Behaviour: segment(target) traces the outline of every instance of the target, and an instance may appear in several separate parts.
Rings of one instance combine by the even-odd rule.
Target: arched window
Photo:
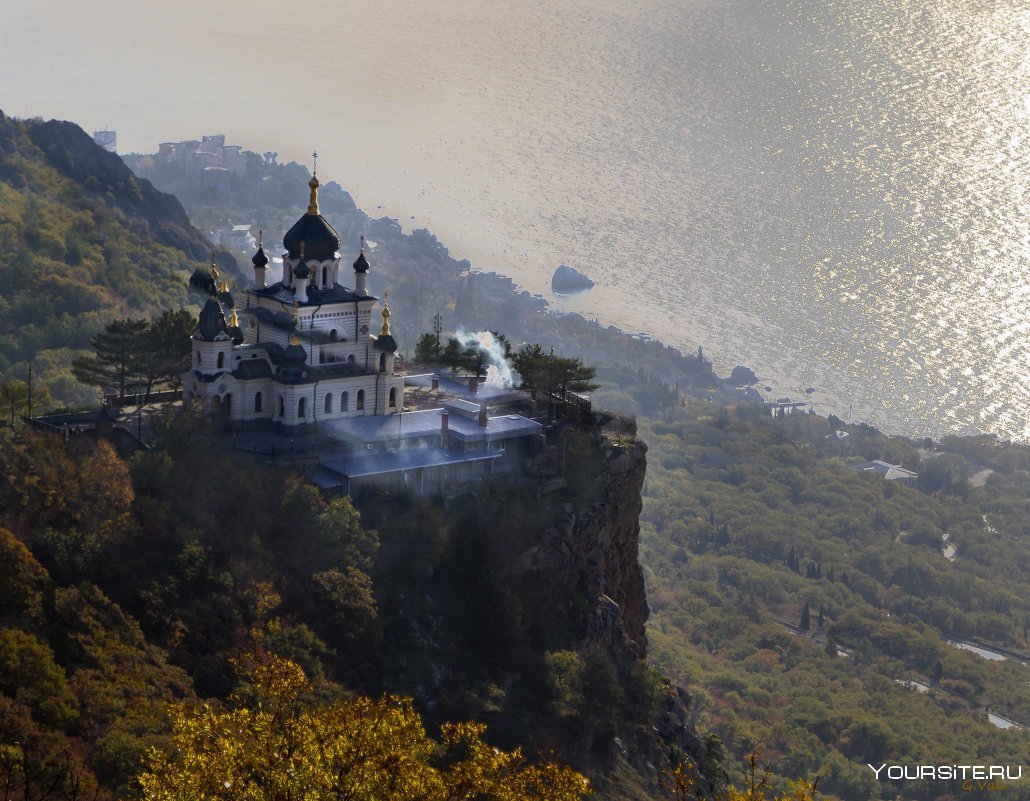
[[[356,400],[356,409],[360,411],[360,410],[364,410],[364,402],[365,394],[363,389],[359,389],[357,393]]]
[[[349,411],[349,393],[345,391],[342,393],[341,400],[341,411],[344,412]]]
[[[322,286],[327,288],[328,284],[328,266],[324,266],[322,273]]]
[[[396,388],[391,388],[389,392],[389,405],[392,409],[396,407]]]
[[[348,364],[353,365],[355,362],[355,358],[354,354],[350,354],[347,359]]]
[[[386,368],[386,353],[381,353],[379,361],[379,372],[385,372]]]
[[[326,356],[325,352],[320,349],[319,354],[319,362],[320,364],[324,364],[326,360]]]
[[[285,416],[284,399],[281,395],[279,398],[279,417],[281,418]]]
[[[338,333],[336,329],[332,329],[329,334],[330,340],[332,342],[336,342],[338,339]]]
[[[254,407],[254,412],[262,412],[262,392],[257,392],[255,396]]]
[[[198,351],[196,354],[196,362],[197,366],[201,366],[201,353]]]
[[[328,392],[325,396],[324,405],[324,412],[329,415],[332,411],[332,394]]]
[[[298,402],[298,418],[302,418],[306,417],[306,397],[301,397]]]
[[[217,356],[217,360],[216,365],[218,369],[224,368],[224,352],[219,352]]]

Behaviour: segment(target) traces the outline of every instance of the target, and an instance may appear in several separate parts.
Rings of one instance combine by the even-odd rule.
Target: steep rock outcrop
[[[595,604],[585,627],[584,646],[600,645],[608,652],[625,681],[646,655],[646,624],[649,614],[643,575],[639,562],[639,518],[642,507],[641,492],[646,472],[647,445],[637,437],[634,418],[603,413],[595,416],[591,433],[601,457],[596,499],[584,509],[567,503],[553,527],[546,532],[543,547],[548,560],[561,566],[582,583]],[[650,793],[663,798],[671,791],[664,778],[684,758],[698,768],[698,788],[710,793],[720,782],[719,754],[691,723],[689,694],[683,688],[667,683],[651,726],[615,743],[619,755],[631,765]]]
[[[642,659],[646,652],[645,626],[648,612],[643,576],[638,560],[639,542],[639,517],[642,507],[641,491],[646,471],[646,443],[636,438],[636,422],[631,418],[604,414],[596,417],[590,433],[597,443],[603,463],[600,470],[597,499],[585,509],[566,504],[554,527],[545,534],[544,548],[567,569],[577,573],[588,595],[596,604],[587,632],[587,640],[603,643],[620,664]]]

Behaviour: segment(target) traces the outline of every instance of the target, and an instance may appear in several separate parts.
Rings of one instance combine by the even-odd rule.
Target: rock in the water
[[[737,386],[752,386],[758,382],[758,377],[751,369],[741,365],[734,367],[731,373],[730,378],[731,383]]]
[[[556,269],[552,277],[551,286],[553,291],[559,293],[570,293],[589,289],[596,285],[593,281],[574,268],[561,263]]]

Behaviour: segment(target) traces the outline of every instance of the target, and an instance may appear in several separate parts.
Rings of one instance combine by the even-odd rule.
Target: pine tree
[[[800,628],[807,632],[810,630],[810,610],[809,603],[806,601],[801,615],[800,624]]]
[[[77,358],[73,361],[73,373],[80,382],[100,387],[105,390],[117,389],[119,398],[125,398],[127,384],[138,376],[139,358],[142,336],[150,325],[143,319],[130,319],[113,321],[105,326],[105,331],[94,335],[90,341],[97,355]]]
[[[825,624],[824,612],[823,611],[823,606],[820,604],[817,621],[817,627],[820,631],[824,628]]]
[[[138,370],[146,379],[148,397],[153,383],[157,381],[169,383],[177,387],[181,380],[181,375],[189,369],[192,349],[191,336],[197,324],[194,314],[187,309],[165,310],[160,317],[154,319],[141,338],[137,355]]]

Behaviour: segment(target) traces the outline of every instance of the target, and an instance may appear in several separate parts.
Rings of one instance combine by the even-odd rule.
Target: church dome
[[[352,265],[355,272],[364,273],[368,272],[370,265],[366,258],[363,247],[362,247],[357,258]]]
[[[264,252],[262,247],[260,245],[257,251],[251,260],[254,266],[262,268],[266,266],[270,261]]]
[[[340,236],[319,212],[317,200],[318,179],[313,177],[309,183],[311,190],[311,198],[307,211],[284,236],[283,243],[291,258],[299,258],[302,245],[307,258],[322,261],[334,258],[336,252],[340,246]]]
[[[299,365],[304,364],[307,358],[306,352],[301,343],[300,339],[295,336],[291,338],[288,346],[284,352],[284,357],[287,362],[292,365]]]
[[[228,327],[221,307],[218,301],[214,296],[210,296],[200,314],[196,331],[200,334],[199,338],[205,341],[215,341],[219,334],[225,334],[229,336]]]

